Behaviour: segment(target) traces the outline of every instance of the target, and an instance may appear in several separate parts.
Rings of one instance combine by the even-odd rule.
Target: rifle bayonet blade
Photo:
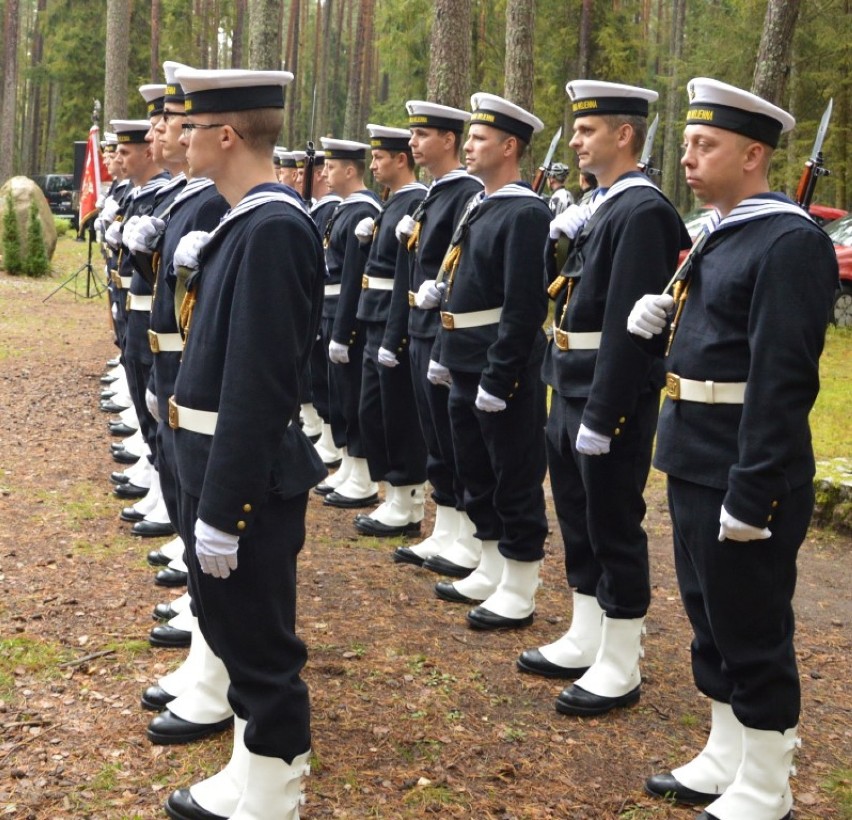
[[[542,166],[546,171],[550,166],[557,147],[562,135],[562,125],[557,130],[552,139],[547,153],[543,162]]]
[[[659,123],[659,114],[657,114],[648,129],[644,146],[639,162],[641,168],[645,169],[650,161],[656,134]]]
[[[810,158],[814,162],[822,149],[828,126],[831,118],[833,107],[833,98],[830,98],[829,102],[821,119]]]

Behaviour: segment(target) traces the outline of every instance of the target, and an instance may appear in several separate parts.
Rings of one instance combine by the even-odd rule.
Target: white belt
[[[339,295],[341,291],[341,286],[339,283],[337,284],[324,285],[324,296],[332,296]]]
[[[183,339],[179,333],[158,333],[149,329],[148,334],[149,344],[150,348],[153,353],[170,352],[179,352],[183,350]]]
[[[169,413],[168,424],[173,429],[183,429],[200,434],[213,436],[215,430],[218,416],[217,412],[192,409],[177,405],[172,395],[168,400]]]
[[[442,327],[447,330],[466,329],[495,324],[499,322],[502,314],[502,307],[497,307],[492,309],[462,313],[452,313],[444,311],[441,312],[441,319]]]
[[[122,289],[129,289],[132,281],[132,277],[121,276],[117,275],[113,280],[115,284]]]
[[[667,373],[665,391],[667,396],[673,400],[679,400],[711,404],[742,404],[744,399],[746,383],[702,381],[682,378],[674,373]],[[779,408],[779,412],[783,412],[783,408]]]
[[[150,312],[152,307],[152,301],[153,297],[150,295],[140,295],[129,293],[128,295],[127,308],[134,311],[146,311]]]
[[[602,336],[602,332],[570,332],[562,330],[553,324],[553,336],[554,342],[559,349],[564,351],[571,350],[595,350],[599,349]]]
[[[362,278],[362,289],[371,289],[387,291],[393,290],[394,284],[394,280],[389,278],[375,277],[364,275]]]

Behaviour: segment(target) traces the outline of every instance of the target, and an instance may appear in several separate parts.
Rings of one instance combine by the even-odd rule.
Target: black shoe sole
[[[473,572],[476,567],[466,568],[443,559],[439,556],[432,556],[434,557],[424,560],[423,567],[428,570],[444,576],[458,578],[466,578]]]
[[[518,629],[524,628],[530,626],[534,621],[534,612],[523,618],[516,619],[500,616],[477,607],[476,609],[470,611],[467,616],[467,620],[468,624],[471,628],[483,631],[488,631]]]
[[[616,709],[630,707],[639,702],[641,693],[641,685],[624,695],[612,698],[595,695],[584,690],[580,687],[576,687],[582,694],[583,700],[577,701],[563,700],[564,691],[557,699],[555,705],[556,711],[562,714],[583,717],[601,715]]]
[[[174,735],[166,734],[160,734],[147,729],[146,734],[150,742],[156,745],[180,745],[190,743],[227,730],[233,723],[232,717],[219,722],[211,724],[197,725],[197,729],[181,734]]]

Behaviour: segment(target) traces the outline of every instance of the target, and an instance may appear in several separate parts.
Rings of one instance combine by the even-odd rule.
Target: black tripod
[[[98,281],[92,263],[92,248],[96,240],[93,219],[86,229],[88,240],[88,248],[87,261],[69,277],[42,300],[46,302],[60,290],[64,288],[70,290],[77,297],[83,297],[87,299],[102,295],[106,290],[105,285]],[[85,271],[86,276],[85,293],[78,292],[78,278]]]

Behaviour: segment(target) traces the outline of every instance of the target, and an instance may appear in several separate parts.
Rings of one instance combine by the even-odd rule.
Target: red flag
[[[86,149],[84,165],[79,196],[79,229],[81,233],[88,223],[97,213],[96,204],[101,194],[101,186],[103,180],[109,179],[109,174],[100,151],[99,142],[99,130],[97,125],[93,125],[90,129]]]

